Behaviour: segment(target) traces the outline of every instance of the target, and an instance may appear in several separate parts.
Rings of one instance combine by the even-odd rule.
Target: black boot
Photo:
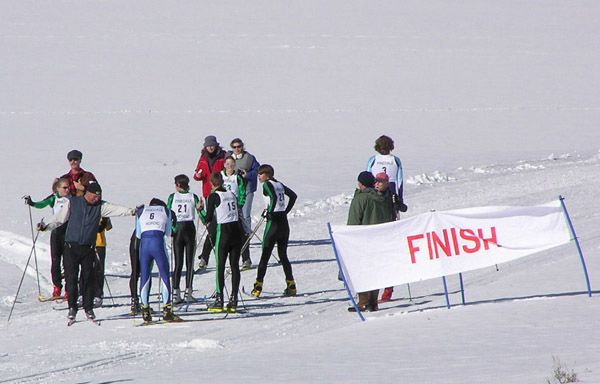
[[[96,317],[94,312],[93,309],[88,309],[90,310],[86,310],[85,313],[88,320],[94,320],[95,318]]]
[[[216,296],[215,301],[211,304],[209,304],[207,309],[209,313],[210,312],[218,313],[223,312],[223,294],[219,292]]]
[[[237,305],[238,301],[237,296],[236,294],[232,294],[229,299],[226,309],[227,309],[227,312],[234,313],[237,311]]]
[[[141,310],[139,300],[140,299],[132,297],[131,302],[131,306],[130,313],[131,315],[135,315],[139,314]]]
[[[74,320],[76,316],[77,312],[77,309],[72,307],[70,307],[68,313],[68,319],[70,320]]]
[[[297,292],[296,285],[294,280],[286,280],[287,288],[284,290],[283,295],[286,296],[296,296]]]
[[[142,317],[144,321],[145,322],[147,323],[152,321],[152,317],[150,312],[150,308],[149,305],[146,305],[141,308]]]
[[[167,322],[181,322],[182,320],[179,316],[173,313],[171,304],[165,304],[163,308],[163,320]]]
[[[263,282],[261,281],[256,280],[256,281],[254,284],[253,290],[251,291],[251,295],[258,298],[261,294],[262,292]]]

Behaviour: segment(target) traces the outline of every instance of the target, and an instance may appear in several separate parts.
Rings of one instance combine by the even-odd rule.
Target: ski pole
[[[196,246],[194,250],[194,254],[195,256],[195,252],[199,249],[199,247],[202,242],[202,240],[207,232],[207,228],[204,224],[204,229],[201,235],[201,236],[196,238]],[[198,219],[198,225],[197,227],[199,230],[200,226],[200,219]]]
[[[243,254],[247,247],[249,247],[250,241],[251,240],[253,236],[257,236],[256,234],[263,222],[264,222],[265,219],[266,218],[261,215],[261,219],[257,224],[254,229],[248,237],[246,241],[242,246],[240,254]]]
[[[107,279],[105,273],[103,273],[103,278],[112,301],[114,307],[116,304],[113,296]],[[100,266],[101,262],[97,249],[95,253],[96,259],[97,264],[98,262],[98,266]],[[96,284],[100,284],[99,282]]]
[[[408,292],[409,296],[409,301],[413,302],[411,301],[413,301],[412,298],[411,292],[410,285],[411,284],[407,283]]]
[[[275,254],[271,253],[270,257],[274,257],[278,264],[279,262],[280,264],[280,259]],[[265,209],[261,215],[261,216],[263,220],[266,218],[267,214],[267,209]],[[261,244],[263,243],[263,239],[261,239],[255,231],[253,234],[261,243]]]
[[[39,277],[38,266],[37,257],[37,253],[35,249],[34,232],[33,225],[32,212],[30,204],[29,206],[28,204],[30,223],[31,231],[31,235],[34,246],[33,249],[34,259],[35,263],[36,275],[38,290],[38,297],[41,297],[41,290]]]
[[[106,277],[107,276],[104,276],[105,284],[106,282],[107,289],[111,297],[111,299],[114,307],[116,304],[114,298],[114,297],[111,291],[110,286]]]
[[[174,295],[173,297],[174,287],[175,274],[174,267],[174,241],[173,237],[171,237],[171,241],[170,260],[171,264],[169,270],[170,268],[171,285],[170,300],[173,311],[174,309]]]
[[[18,295],[19,295],[22,284],[28,267],[33,253],[35,248],[35,242],[36,242],[40,232],[38,231],[33,241],[32,249],[29,256],[20,281],[12,306],[7,320],[7,324],[10,321],[15,305],[18,299]]]

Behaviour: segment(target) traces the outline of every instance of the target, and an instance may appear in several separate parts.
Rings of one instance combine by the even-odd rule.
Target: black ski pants
[[[137,239],[135,231],[134,231],[131,237],[130,241],[129,250],[131,270],[129,282],[130,292],[132,299],[138,299],[138,282],[140,278],[140,261],[139,257],[140,241],[141,240]]]
[[[196,228],[193,221],[184,221],[177,223],[176,231],[173,240],[174,264],[173,289],[180,289],[180,283],[183,267],[184,255],[185,253],[186,277],[186,288],[191,290],[193,281],[194,271],[194,259],[196,243]]]
[[[52,231],[50,236],[51,256],[51,274],[53,285],[62,289],[63,286],[62,281],[62,276],[61,263],[63,259],[64,250],[65,244],[65,234],[67,225],[66,223],[55,229]]]
[[[277,246],[278,255],[284,271],[286,280],[294,280],[291,263],[289,261],[287,254],[287,250],[290,232],[289,223],[288,225],[287,216],[270,219],[267,222],[263,239],[261,258],[258,267],[256,280],[262,282],[267,270],[267,265],[276,244]]]
[[[216,238],[215,249],[217,270],[216,279],[216,291],[218,295],[222,295],[225,283],[224,279],[225,265],[228,258],[231,270],[232,280],[231,296],[237,296],[239,290],[240,278],[239,262],[241,249],[245,236],[241,225],[238,221],[233,223],[219,224],[216,229]]]
[[[83,299],[83,307],[85,311],[93,309],[93,265],[96,257],[94,245],[83,245],[75,243],[67,243],[65,245],[64,261],[66,280],[66,290],[69,295],[68,304],[70,308],[78,308],[77,302],[79,294],[78,277],[80,276],[80,282]]]

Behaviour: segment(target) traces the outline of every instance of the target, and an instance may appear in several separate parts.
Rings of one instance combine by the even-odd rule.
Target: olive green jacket
[[[356,189],[353,199],[351,203],[348,216],[347,225],[365,225],[380,224],[396,220],[391,193],[388,191],[382,195],[372,188],[368,188],[364,190]]]

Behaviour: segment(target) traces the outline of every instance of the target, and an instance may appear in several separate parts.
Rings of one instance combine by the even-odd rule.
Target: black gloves
[[[36,227],[37,227],[37,230],[42,232],[46,230],[47,229],[47,225],[42,221],[43,222],[39,222]]]
[[[30,206],[34,206],[34,203],[29,195],[27,195],[23,197],[25,201],[25,205],[26,204]]]
[[[398,205],[398,211],[403,212],[403,213],[407,211],[408,208],[406,204],[403,203],[405,202],[400,201]]]
[[[398,196],[397,194],[393,193],[392,195],[392,199],[394,207],[394,208],[398,213],[398,211],[402,212],[406,212],[408,208],[406,204],[404,204],[403,199]]]

